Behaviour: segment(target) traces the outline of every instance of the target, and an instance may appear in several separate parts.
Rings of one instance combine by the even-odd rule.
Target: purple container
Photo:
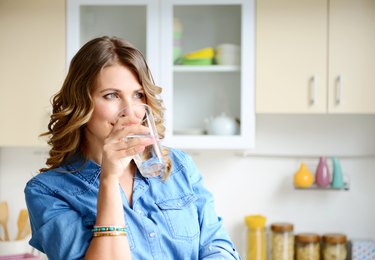
[[[322,187],[329,187],[331,182],[331,177],[330,172],[328,167],[326,158],[324,157],[320,157],[318,166],[317,167],[315,175],[315,181],[317,186]]]
[[[9,255],[5,256],[0,256],[0,260],[18,260],[22,259],[31,260],[38,260],[42,259],[38,256],[33,255],[33,254],[26,253],[24,254]]]

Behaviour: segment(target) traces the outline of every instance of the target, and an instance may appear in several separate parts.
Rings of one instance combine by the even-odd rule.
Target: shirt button
[[[150,237],[152,238],[156,236],[156,233],[154,232],[150,232],[149,234],[149,238]]]
[[[137,209],[136,211],[139,215],[143,215],[143,212],[141,210]]]

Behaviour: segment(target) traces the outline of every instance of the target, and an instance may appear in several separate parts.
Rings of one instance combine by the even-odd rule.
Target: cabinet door
[[[256,43],[256,113],[325,113],[327,109],[326,105],[327,99],[327,0],[308,0],[304,1],[294,0],[257,0]]]
[[[165,144],[177,147],[191,149],[242,148],[252,148],[254,141],[254,102],[253,97],[254,75],[254,1],[230,0],[163,0],[161,9],[162,72],[162,85],[164,89],[164,98],[167,110],[166,115],[167,128]],[[211,65],[175,65],[173,54],[174,41],[173,36],[175,17],[180,23],[182,28],[181,39],[181,55],[209,47],[216,49],[220,44],[227,43],[238,45],[240,49],[240,62],[236,65],[221,65],[215,62]],[[207,132],[211,119],[219,116],[223,113],[235,121],[240,122],[238,132],[232,135],[215,135]],[[225,127],[224,124],[217,127]]]
[[[374,81],[375,69],[375,1],[371,0],[330,0],[329,43],[329,113],[375,113],[375,85]]]
[[[1,125],[0,146],[38,146],[45,145],[45,140],[37,137],[42,133],[46,131],[51,107],[49,101],[52,95],[60,88],[65,72],[65,1],[36,0],[24,1],[2,0],[0,4],[0,30],[1,34],[0,49],[0,69],[1,73],[0,82],[0,111]]]

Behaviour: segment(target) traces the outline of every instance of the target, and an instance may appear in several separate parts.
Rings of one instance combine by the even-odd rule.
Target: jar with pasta
[[[343,234],[337,234],[331,233],[333,234],[324,234],[323,237],[323,243],[322,248],[323,246],[322,254],[323,260],[345,260],[347,256],[347,250],[346,245],[347,239],[345,235]]]
[[[289,223],[274,223],[270,225],[271,233],[271,248],[272,260],[294,260],[294,244],[293,225]]]
[[[295,236],[296,250],[296,260],[320,260],[320,237],[318,234],[310,233],[300,233],[302,234],[298,234]]]
[[[245,222],[248,228],[247,233],[247,241],[248,239],[247,248],[247,260],[266,260],[267,255],[266,233],[265,228],[266,218],[261,215],[250,215],[245,217]]]

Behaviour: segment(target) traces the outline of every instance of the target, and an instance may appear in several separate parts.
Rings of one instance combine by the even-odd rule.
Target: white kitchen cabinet
[[[311,0],[307,1],[285,0],[262,0],[257,2],[257,28],[256,43],[257,49],[256,74],[256,113],[352,113],[375,114],[375,103],[372,99],[375,95],[375,90],[372,76],[375,72],[375,9],[375,2],[371,0],[352,1],[348,0]]]
[[[68,62],[81,45],[93,37],[104,35],[114,35],[127,39],[140,49],[144,53],[153,73],[156,84],[164,88],[162,95],[166,108],[166,134],[164,143],[170,146],[189,149],[209,149],[224,148],[231,149],[252,148],[254,141],[254,2],[247,0],[117,0],[104,1],[93,0],[68,0],[67,11],[68,26],[67,33]],[[215,47],[222,43],[232,43],[240,46],[241,52],[241,65],[211,65],[199,66],[175,65],[173,61],[173,32],[174,18],[178,18],[182,26],[182,54],[209,47]],[[237,135],[209,135],[203,132],[207,119],[220,115],[222,112],[240,122]]]
[[[0,80],[0,111],[1,125],[0,146],[45,146],[45,139],[37,137],[43,132],[47,131],[47,126],[51,109],[50,98],[61,86],[65,72],[65,0],[58,0],[54,1],[44,0],[16,1],[12,0],[1,0],[0,5],[0,30],[1,34],[0,49],[0,69],[1,73]]]

